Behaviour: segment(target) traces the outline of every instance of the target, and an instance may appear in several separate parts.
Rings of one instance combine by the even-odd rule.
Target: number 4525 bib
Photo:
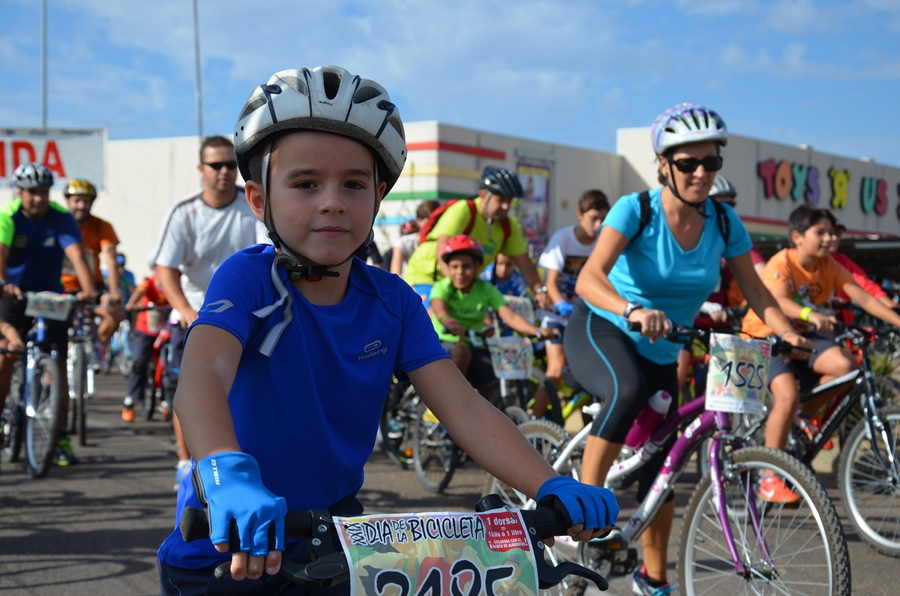
[[[710,360],[707,374],[706,395],[706,409],[715,411],[758,414],[763,413],[768,381],[771,346],[768,342],[757,340],[745,340],[733,335],[723,334],[711,334],[709,345]]]

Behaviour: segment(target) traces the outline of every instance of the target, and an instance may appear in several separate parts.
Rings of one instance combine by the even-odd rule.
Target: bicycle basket
[[[26,316],[37,318],[44,318],[57,321],[65,321],[68,319],[76,300],[74,296],[44,291],[46,292],[27,292],[26,297],[27,303],[25,313]]]
[[[512,337],[487,338],[487,343],[495,376],[499,379],[512,380],[530,379],[533,360],[533,348],[530,340],[526,338]]]

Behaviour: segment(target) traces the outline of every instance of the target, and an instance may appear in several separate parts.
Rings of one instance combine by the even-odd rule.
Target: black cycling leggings
[[[587,392],[603,401],[602,409],[593,420],[591,434],[613,443],[623,443],[632,425],[652,394],[660,390],[668,391],[673,396],[677,395],[677,363],[659,364],[637,354],[634,342],[614,324],[592,312],[583,301],[579,301],[569,321],[564,339],[565,352],[572,374]],[[643,501],[661,467],[671,445],[667,443],[666,448],[657,453],[639,472],[638,500]],[[677,402],[673,398],[669,415],[677,408]],[[670,493],[668,501],[674,496]]]

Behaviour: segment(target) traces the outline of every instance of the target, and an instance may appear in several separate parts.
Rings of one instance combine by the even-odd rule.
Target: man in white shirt
[[[219,136],[205,138],[201,145],[199,170],[204,188],[175,204],[168,213],[163,224],[158,245],[150,258],[169,304],[173,307],[173,317],[170,321],[172,357],[170,372],[173,386],[181,364],[185,332],[198,317],[198,311],[202,306],[208,285],[216,268],[230,256],[239,250],[256,243],[270,243],[265,226],[255,217],[246,200],[244,190],[236,185],[237,165],[233,144],[226,138]],[[179,455],[175,489],[190,472],[190,459],[177,418],[173,420]],[[162,406],[164,417],[171,411],[171,404],[163,402]]]

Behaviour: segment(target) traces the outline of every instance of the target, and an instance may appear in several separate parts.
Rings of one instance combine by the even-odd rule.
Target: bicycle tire
[[[449,484],[460,461],[460,449],[440,422],[428,415],[430,411],[421,403],[417,408],[417,414],[413,428],[413,452],[414,466],[419,483],[430,493],[442,493]]]
[[[79,445],[83,446],[87,445],[86,410],[87,370],[87,357],[83,346],[76,345],[73,350],[72,375],[70,391],[75,396],[70,402],[70,433],[77,434]]]
[[[845,511],[858,536],[876,552],[891,557],[900,558],[900,526],[897,521],[900,517],[900,489],[878,462],[873,452],[872,442],[866,437],[866,421],[861,419],[849,434],[839,456],[838,473],[838,484]],[[894,405],[881,408],[878,413],[888,432],[896,458],[900,428],[900,406]],[[883,449],[883,443],[878,441],[879,449]]]
[[[152,421],[155,412],[156,402],[156,394],[154,378],[155,378],[155,364],[151,362],[147,368],[146,380],[141,401],[141,409],[140,413],[142,418],[146,421]]]
[[[62,384],[61,373],[57,364],[48,354],[42,354],[35,361],[33,373],[38,390],[38,395],[31,395],[31,387],[28,392],[25,422],[25,442],[28,472],[34,477],[41,477],[45,475],[52,461],[59,436],[63,405],[62,398]]]
[[[0,425],[2,425],[3,441],[2,451],[0,451],[0,458],[4,462],[10,463],[19,461],[23,439],[25,423],[24,418],[23,394],[22,390],[25,377],[24,364],[20,358],[14,363],[10,386],[10,391],[2,411],[2,418],[0,418]]]
[[[796,582],[802,585],[801,594],[823,594],[843,596],[851,593],[850,561],[840,522],[834,506],[813,472],[786,452],[762,447],[749,447],[726,454],[726,468],[730,472],[725,487],[730,523],[737,549],[748,572],[746,579],[736,573],[718,517],[712,482],[709,475],[702,478],[692,494],[684,515],[679,541],[681,555],[677,564],[680,589],[688,595],[750,593],[793,594],[790,585]],[[747,501],[748,487],[755,492],[758,478],[768,470],[773,470],[801,499],[796,508],[768,503],[756,496],[756,502],[765,539],[775,568],[769,568],[762,559],[756,534],[753,529]],[[788,517],[786,528],[782,523],[782,513]],[[822,545],[809,546],[817,537]],[[773,544],[778,539],[785,539],[785,544]],[[824,573],[819,567],[828,568]]]
[[[379,423],[378,442],[380,449],[393,462],[403,469],[407,469],[413,460],[412,445],[412,432],[419,401],[418,395],[413,387],[409,386],[405,390],[398,384],[393,384],[385,403]],[[398,398],[397,392],[401,392]]]
[[[874,383],[878,394],[881,399],[879,406],[900,405],[900,382],[888,376],[875,376]],[[852,408],[838,427],[840,445],[845,445],[851,432],[863,418],[863,411],[861,406],[857,403]]]

